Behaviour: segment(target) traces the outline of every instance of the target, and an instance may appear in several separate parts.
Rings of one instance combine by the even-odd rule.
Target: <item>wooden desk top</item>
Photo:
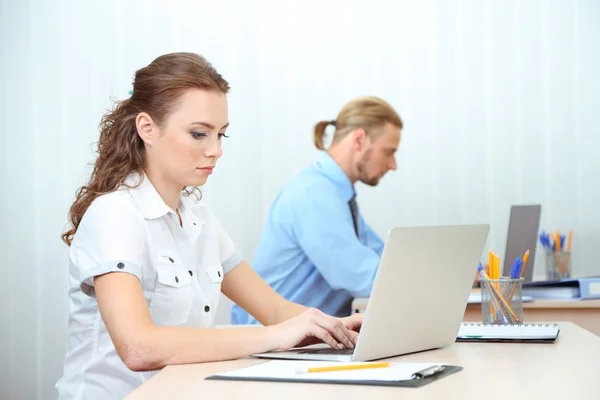
[[[527,302],[523,302],[523,308],[526,309],[530,308],[545,309],[555,309],[559,308],[564,309],[600,309],[600,300],[595,299],[591,300],[536,300]],[[352,303],[352,310],[364,310],[366,307],[368,302],[368,298],[356,298]],[[472,304],[468,304],[467,307],[474,307],[472,306],[480,307],[480,303],[474,303]]]
[[[456,343],[445,348],[397,357],[390,359],[399,362],[444,362],[465,367],[462,371],[421,388],[374,387],[350,385],[224,381],[204,381],[205,377],[218,373],[256,364],[265,361],[251,358],[232,361],[167,367],[128,396],[128,400],[179,399],[276,399],[294,400],[337,399],[386,399],[390,398],[415,399],[530,399],[554,399],[563,398],[596,399],[600,391],[600,338],[569,322],[559,322],[561,333],[554,344],[487,343]],[[491,375],[495,377],[496,386],[490,380]]]
[[[558,308],[575,309],[600,309],[600,300],[593,300],[536,300],[529,302],[524,302],[523,305],[524,308],[537,308],[554,309]]]

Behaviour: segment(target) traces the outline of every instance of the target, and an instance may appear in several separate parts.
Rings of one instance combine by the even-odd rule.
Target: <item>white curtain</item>
[[[395,1],[140,1],[0,1],[0,195],[2,275],[0,282],[0,399],[44,399],[56,397],[53,385],[62,373],[67,317],[67,247],[59,240],[74,193],[88,177],[101,114],[111,106],[110,98],[127,98],[134,71],[161,54],[174,51],[198,52],[207,57],[231,84],[230,107],[231,136],[213,177],[203,190],[205,199],[251,262],[270,203],[283,185],[318,156],[311,139],[313,124],[322,119],[333,119],[344,103],[358,95],[377,95],[392,103],[405,121],[397,172],[388,174],[377,188],[358,186],[360,208],[369,222],[383,237],[391,226],[487,222],[493,225],[487,247],[503,255],[511,204],[543,204],[542,229],[574,230],[573,262],[576,275],[600,274],[595,247],[600,241],[600,97],[600,4],[596,1],[499,1]],[[227,303],[220,310],[219,323],[228,322]],[[543,264],[536,263],[538,277]]]

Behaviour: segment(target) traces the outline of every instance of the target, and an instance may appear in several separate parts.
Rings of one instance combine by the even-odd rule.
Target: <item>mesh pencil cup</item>
[[[559,252],[546,251],[546,280],[556,280],[567,279],[571,277],[571,253],[567,251],[557,251]]]
[[[523,278],[516,278],[516,279],[505,277],[498,279],[481,280],[482,316],[482,323],[487,324],[510,325],[523,324],[523,313],[522,288]]]

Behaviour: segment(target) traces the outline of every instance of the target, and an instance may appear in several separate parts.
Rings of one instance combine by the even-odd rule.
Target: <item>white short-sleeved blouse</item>
[[[68,346],[63,376],[56,385],[60,399],[121,399],[157,372],[132,372],[120,359],[110,338],[100,314],[94,291],[94,277],[109,272],[130,273],[139,279],[153,322],[165,326],[190,326],[206,328],[212,325],[217,307],[224,275],[242,262],[242,257],[231,240],[205,204],[191,197],[182,196],[178,207],[184,226],[179,225],[177,214],[165,204],[148,178],[142,175],[140,186],[136,188],[122,187],[115,192],[98,197],[90,206],[82,219],[70,248]],[[135,186],[140,180],[140,176],[132,173],[125,182],[127,186]]]

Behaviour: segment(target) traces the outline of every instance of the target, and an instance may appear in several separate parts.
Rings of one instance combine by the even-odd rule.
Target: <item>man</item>
[[[280,294],[287,299],[310,307],[314,307],[335,316],[348,316],[351,311],[351,303],[354,297],[369,296],[371,291],[383,248],[383,242],[361,217],[357,205],[354,184],[358,181],[374,187],[388,171],[396,169],[395,154],[399,145],[403,124],[399,116],[389,104],[377,97],[361,97],[351,101],[343,107],[335,121],[321,121],[315,125],[314,141],[318,150],[325,150],[323,139],[328,125],[334,125],[335,131],[331,146],[320,158],[316,164],[305,169],[282,190],[273,203],[266,221],[253,266],[257,273]],[[238,306],[233,306],[232,313],[232,324],[251,324],[257,322]]]

